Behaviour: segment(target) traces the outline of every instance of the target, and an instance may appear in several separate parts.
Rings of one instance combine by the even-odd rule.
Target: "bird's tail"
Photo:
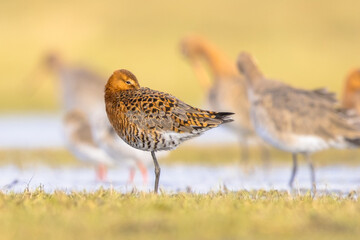
[[[192,114],[188,113],[189,121],[192,129],[194,129],[197,133],[202,132],[212,128],[218,127],[220,125],[224,123],[232,122],[234,120],[230,117],[235,113],[227,112],[216,112],[197,109],[197,112],[193,113]]]
[[[360,138],[345,138],[346,142],[350,143],[353,147],[359,147],[360,145]]]
[[[219,119],[222,120],[222,123],[228,123],[234,121],[231,116],[231,115],[235,114],[231,112],[217,112],[215,115],[215,119]]]

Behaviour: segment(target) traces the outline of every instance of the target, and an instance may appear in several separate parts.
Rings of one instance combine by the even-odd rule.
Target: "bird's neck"
[[[214,46],[208,43],[204,43],[199,47],[199,51],[205,60],[209,65],[212,72],[216,79],[217,78],[222,78],[238,76],[239,74],[234,63],[233,63],[223,54]]]
[[[356,105],[356,103],[354,103],[358,100],[355,98],[360,98],[360,94],[357,90],[350,87],[351,86],[346,86],[343,93],[342,104],[343,107],[350,109],[350,108],[354,108]]]
[[[249,87],[253,87],[264,79],[264,76],[255,63],[251,57],[246,55],[242,55],[240,61],[238,61],[238,67],[242,73],[243,73],[247,80],[248,84]]]

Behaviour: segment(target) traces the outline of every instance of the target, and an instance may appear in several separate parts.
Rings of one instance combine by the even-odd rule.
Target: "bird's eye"
[[[126,84],[130,85],[132,83],[130,81],[126,81]]]

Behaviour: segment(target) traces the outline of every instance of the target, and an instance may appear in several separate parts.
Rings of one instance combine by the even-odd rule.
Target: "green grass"
[[[359,66],[360,58],[359,50],[360,34],[360,24],[358,11],[360,2],[356,0],[332,1],[321,0],[287,1],[282,0],[268,1],[257,0],[253,1],[242,0],[216,1],[209,2],[204,0],[163,1],[157,0],[149,1],[111,0],[98,2],[86,0],[53,2],[42,0],[27,2],[16,0],[0,2],[0,53],[0,111],[29,110],[54,110],[58,108],[57,97],[60,90],[54,76],[48,73],[41,77],[32,74],[45,54],[52,50],[60,52],[69,63],[82,63],[94,68],[106,77],[119,68],[127,68],[135,73],[142,85],[169,92],[194,105],[200,105],[204,95],[191,69],[179,52],[178,44],[181,37],[190,33],[198,33],[206,36],[218,45],[234,61],[240,50],[247,50],[256,56],[261,67],[266,75],[280,79],[297,86],[309,88],[324,86],[337,93],[342,92],[342,81],[349,70]],[[43,84],[38,83],[39,78],[43,79]],[[37,91],[33,94],[34,84]]]
[[[0,194],[0,230],[2,239],[140,239],[300,239],[357,239],[360,234],[360,203],[353,196],[343,197],[328,195],[318,197],[314,199],[309,195],[293,196],[283,192],[273,191],[260,191],[218,192],[201,195],[189,193],[155,195],[136,191],[126,194],[122,194],[112,190],[99,190],[93,193],[77,192],[66,194],[60,191],[49,195],[40,190],[32,192]]]

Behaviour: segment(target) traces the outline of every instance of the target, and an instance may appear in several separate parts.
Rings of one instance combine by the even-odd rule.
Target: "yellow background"
[[[243,50],[251,52],[256,58],[262,70],[267,76],[278,79],[299,87],[312,88],[324,86],[337,93],[341,93],[343,80],[349,70],[360,66],[360,2],[355,0],[332,1],[326,0],[281,1],[239,0],[223,1],[186,0],[178,1],[171,0],[165,1],[156,0],[146,1],[68,1],[46,1],[42,0],[28,1],[15,1],[1,1],[0,9],[0,111],[29,110],[55,110],[59,108],[57,97],[58,88],[53,75],[47,74],[41,82],[33,73],[46,53],[53,51],[60,53],[69,64],[78,63],[90,67],[107,77],[116,69],[127,68],[137,76],[141,85],[168,92],[194,105],[201,104],[204,95],[191,69],[179,51],[179,40],[187,34],[196,33],[206,36],[228,55],[234,61],[238,53]]]

